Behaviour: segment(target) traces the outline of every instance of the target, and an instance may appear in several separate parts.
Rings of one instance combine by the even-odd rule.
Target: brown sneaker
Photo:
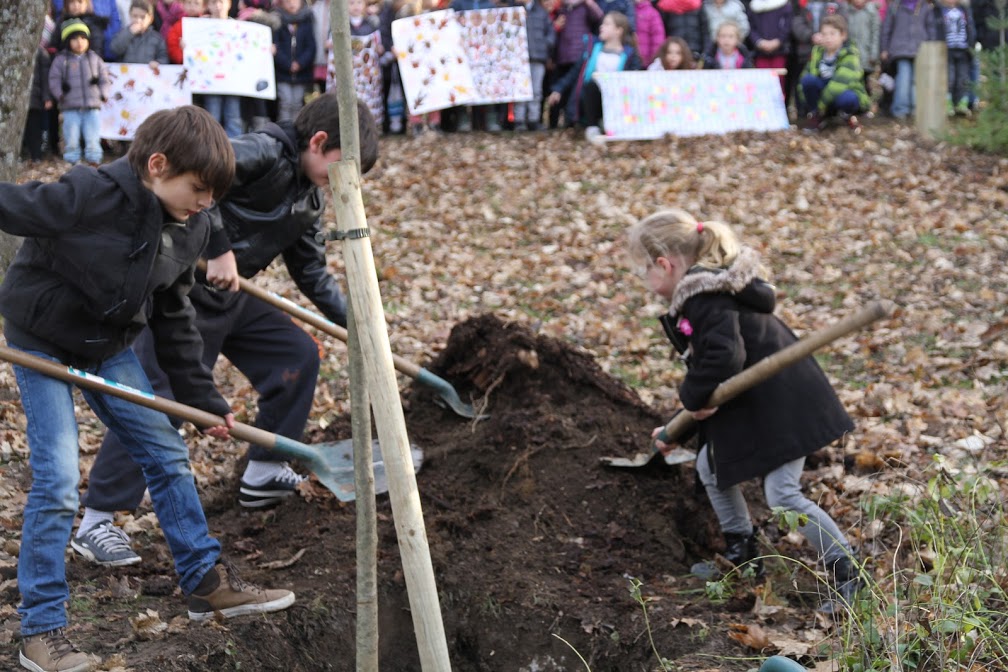
[[[92,669],[91,660],[88,655],[81,652],[69,641],[65,635],[64,629],[60,628],[49,632],[30,636],[24,638],[20,654],[20,663],[23,668],[36,672],[86,672]]]
[[[239,577],[234,567],[228,563],[218,562],[204,577],[200,585],[189,597],[188,614],[190,619],[197,621],[204,621],[218,616],[226,618],[248,614],[273,612],[285,609],[295,602],[295,595],[292,591],[275,589],[262,589],[244,582]]]

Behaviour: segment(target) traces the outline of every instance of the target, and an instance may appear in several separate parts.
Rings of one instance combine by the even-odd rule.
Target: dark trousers
[[[949,93],[954,104],[967,97],[971,82],[970,74],[971,60],[969,51],[962,49],[949,49],[947,53],[948,63],[948,83]]]
[[[301,440],[311,409],[320,362],[318,348],[314,340],[281,311],[255,298],[242,294],[223,311],[202,308],[194,299],[197,311],[196,323],[204,341],[203,362],[211,369],[221,353],[248,378],[258,393],[258,414],[254,424],[259,428],[296,440]],[[90,473],[88,489],[82,500],[85,506],[102,511],[134,510],[142,499],[146,483],[142,472],[113,433],[109,432],[102,443]],[[173,399],[167,376],[157,364],[152,332],[148,329],[134,342],[133,347],[157,395]],[[281,461],[285,458],[255,444],[249,446],[249,460]],[[210,291],[198,286],[193,289],[194,294]]]
[[[579,119],[581,124],[586,127],[601,126],[603,115],[603,108],[601,91],[598,85],[594,80],[590,80],[582,85],[581,93],[579,101]]]
[[[805,75],[800,82],[808,110],[812,111],[816,109],[825,88],[829,81],[813,75]],[[861,111],[857,94],[848,89],[843,91],[832,100],[826,103],[826,114],[831,115],[840,112],[855,114]]]
[[[549,128],[554,129],[559,126],[559,116],[562,110],[566,109],[569,98],[569,91],[563,93],[559,103],[549,108]],[[577,63],[557,64],[553,72],[553,81],[559,81],[571,68],[576,67]],[[544,94],[547,98],[551,89],[544,86]],[[573,120],[564,120],[567,126],[573,125]]]
[[[43,153],[43,133],[48,123],[48,111],[41,109],[29,109],[26,120],[22,141],[22,152],[26,154],[31,160],[38,161],[42,159]]]

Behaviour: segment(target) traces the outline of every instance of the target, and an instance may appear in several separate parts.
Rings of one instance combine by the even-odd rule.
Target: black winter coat
[[[232,139],[236,160],[236,174],[230,190],[221,202],[209,211],[214,221],[214,229],[207,252],[208,258],[214,258],[230,250],[234,252],[239,274],[249,279],[269,266],[278,255],[282,255],[290,275],[300,290],[330,320],[342,326],[346,326],[346,303],[337,281],[328,271],[324,247],[314,236],[321,231],[321,217],[325,208],[324,193],[301,173],[299,151],[293,126],[268,123],[262,130]],[[192,298],[202,306],[222,311],[238,298],[231,292],[201,292]]]
[[[209,240],[210,220],[204,212],[191,216],[186,224],[167,221],[158,198],[142,184],[125,157],[99,168],[77,166],[55,183],[30,182],[23,185],[0,183],[0,229],[25,238],[0,287],[0,308],[8,341],[22,348],[44,351],[66,364],[84,368],[94,366],[127,348],[146,325],[154,334],[159,365],[168,374],[173,391],[181,402],[222,415],[231,410],[214,386],[211,372],[201,364],[202,340],[193,323],[195,312],[187,296],[194,281],[194,265]]]
[[[667,322],[674,345],[688,352],[686,376],[679,390],[680,401],[687,410],[700,410],[720,383],[797,340],[792,331],[773,314],[775,299],[773,287],[759,279],[759,255],[745,247],[733,264],[725,270],[694,267],[678,285]],[[699,423],[700,441],[708,444],[719,488],[723,489],[752,478],[765,475],[777,467],[814,452],[853,430],[853,425],[825,375],[811,355],[721,406],[715,414]]]

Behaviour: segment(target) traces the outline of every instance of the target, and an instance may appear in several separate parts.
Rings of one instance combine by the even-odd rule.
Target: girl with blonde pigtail
[[[775,290],[766,280],[757,251],[741,245],[732,229],[725,223],[700,221],[680,209],[668,209],[650,215],[633,226],[628,233],[629,253],[643,271],[647,287],[670,302],[669,312],[660,319],[675,348],[686,362],[687,370],[678,392],[682,406],[698,423],[700,449],[695,466],[718,519],[727,547],[722,556],[743,571],[746,565],[761,573],[752,520],[739,483],[762,476],[768,506],[800,513],[804,522],[798,529],[825,561],[835,594],[821,608],[829,613],[851,603],[860,585],[860,569],[847,539],[829,515],[802,494],[800,480],[805,458],[853,429],[853,425],[822,370],[811,355],[719,407],[705,407],[718,384],[796,341],[794,333],[774,315]],[[715,578],[718,566],[711,561],[695,564],[692,572],[705,578]],[[661,452],[668,452],[672,446],[658,441]],[[651,436],[655,439],[662,428],[656,428]]]

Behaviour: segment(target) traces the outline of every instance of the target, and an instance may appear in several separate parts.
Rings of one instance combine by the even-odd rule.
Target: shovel
[[[340,501],[351,501],[355,499],[352,447],[350,440],[311,446],[252,426],[236,422],[230,433],[233,437],[263,446],[287,457],[298,459],[314,473],[320,482],[333,492]],[[102,377],[4,346],[0,346],[0,359],[37,371],[51,377],[76,385],[114,396],[151,408],[192,423],[201,428],[223,425],[225,421],[219,416],[106,379]],[[384,462],[380,457],[380,451],[375,440],[375,492],[387,492]],[[422,460],[422,451],[411,445],[414,471],[418,470]]]
[[[874,301],[854,314],[829,327],[813,333],[763,359],[720,384],[712,394],[705,407],[717,407],[743,392],[768,379],[782,370],[808,356],[814,351],[875,321],[890,314],[892,310],[892,302]],[[605,466],[620,468],[635,468],[644,466],[661,453],[653,442],[649,451],[640,453],[631,458],[615,457],[601,457],[600,461]],[[665,443],[673,443],[688,430],[695,422],[689,413],[677,413],[656,438]],[[696,457],[693,452],[678,447],[665,457],[666,463],[673,464],[692,461]]]
[[[453,386],[445,380],[412,362],[393,353],[392,358],[396,370],[412,378],[418,383],[431,388],[438,393],[440,402],[462,417],[478,420],[488,419],[489,415],[476,413],[471,404],[464,403]],[[280,309],[297,318],[346,343],[348,338],[346,329],[334,323],[322,316],[272,292],[264,290],[245,278],[239,278],[240,290]]]

